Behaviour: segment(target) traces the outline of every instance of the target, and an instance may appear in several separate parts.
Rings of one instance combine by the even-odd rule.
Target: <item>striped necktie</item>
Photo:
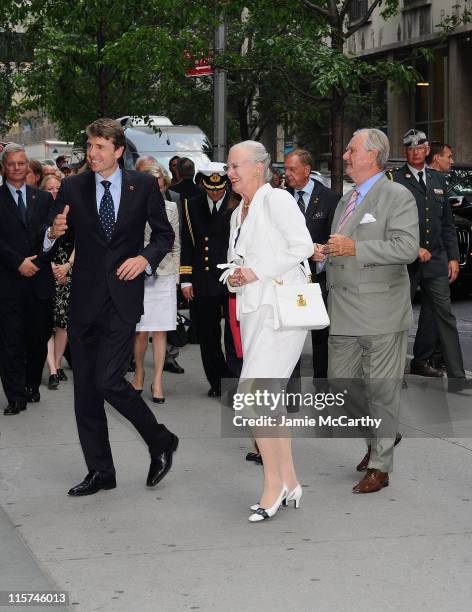
[[[359,194],[358,190],[354,190],[350,198],[342,215],[337,224],[336,233],[339,233],[342,228],[353,213],[355,211]]]
[[[297,190],[298,198],[297,203],[303,215],[305,215],[306,210],[305,207],[304,197],[303,197],[305,192],[302,190],[298,191]]]

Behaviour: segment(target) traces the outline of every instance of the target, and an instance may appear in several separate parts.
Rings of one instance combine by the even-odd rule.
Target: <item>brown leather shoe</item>
[[[412,361],[410,365],[410,374],[422,376],[427,377],[443,377],[443,371],[432,367],[429,363],[425,362],[416,362],[416,363]]]
[[[378,491],[385,487],[389,485],[389,478],[388,473],[383,472],[377,469],[368,469],[366,474],[363,478],[358,484],[353,487],[353,493],[369,493]]]
[[[356,470],[360,472],[364,471],[367,469],[370,458],[370,446],[368,446],[367,452],[359,464],[356,466]],[[394,446],[396,446],[401,442],[402,438],[402,435],[399,431],[396,435],[395,439]]]

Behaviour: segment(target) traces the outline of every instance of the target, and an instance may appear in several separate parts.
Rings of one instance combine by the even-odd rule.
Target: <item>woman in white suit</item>
[[[162,376],[165,359],[167,331],[176,330],[177,305],[176,290],[180,260],[180,242],[179,221],[177,205],[171,201],[165,200],[165,208],[168,219],[174,231],[175,239],[171,252],[166,255],[159,265],[154,275],[146,277],[144,295],[144,313],[136,327],[135,350],[135,374],[132,384],[137,391],[142,392],[145,372],[144,367],[144,359],[148,343],[149,334],[152,333],[152,343],[154,363],[154,369],[153,382],[151,386],[152,398],[154,403],[162,404],[165,400],[162,387]],[[157,162],[153,165],[146,166],[142,171],[155,177],[163,194],[169,185],[170,180],[163,168]],[[149,241],[152,229],[146,224],[144,239],[145,246]]]
[[[303,282],[305,278],[299,263],[313,255],[313,244],[304,219],[294,199],[288,192],[270,187],[270,157],[262,144],[254,141],[245,141],[231,147],[228,158],[228,174],[234,191],[242,196],[242,202],[232,214],[228,261],[237,265],[227,279],[230,291],[237,293],[237,316],[239,320],[243,351],[243,366],[241,376],[240,391],[251,379],[289,379],[301,354],[307,332],[303,330],[281,330],[278,323],[274,288],[276,280],[292,285]],[[252,522],[261,521],[274,515],[282,503],[292,501],[298,507],[302,493],[294,468],[289,437],[259,437],[256,430],[256,441],[262,456],[264,468],[264,486],[260,502],[250,508],[256,511],[248,518]]]

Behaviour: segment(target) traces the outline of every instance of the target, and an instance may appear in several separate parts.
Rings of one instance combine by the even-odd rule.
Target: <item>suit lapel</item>
[[[7,206],[20,222],[24,226],[26,226],[20,214],[18,207],[12,194],[10,190],[6,184],[3,184],[0,189],[4,192],[4,200]],[[28,212],[27,217],[28,219]],[[27,206],[28,208],[28,202]]]
[[[305,212],[305,219],[311,219],[318,204],[320,199],[319,191],[317,182],[313,180],[313,188],[309,202]]]
[[[346,222],[340,233],[346,236],[350,236],[357,227],[365,214],[371,211],[372,206],[377,200],[377,192],[388,179],[384,175],[371,187],[359,206],[355,210],[351,216]]]
[[[419,191],[420,194],[424,196],[424,192],[418,181],[412,173],[407,165],[405,163],[404,169],[404,173],[405,179],[408,183],[411,186],[418,191]],[[428,181],[428,176],[427,179]]]
[[[26,186],[26,204],[27,208],[26,212],[27,224],[31,224],[33,218],[35,213],[36,205],[36,198],[37,196],[36,192],[32,190],[29,186]]]
[[[123,168],[122,173],[121,193],[119,209],[112,237],[120,228],[125,222],[128,211],[132,208],[134,199],[133,196],[135,187],[130,180],[127,173]]]

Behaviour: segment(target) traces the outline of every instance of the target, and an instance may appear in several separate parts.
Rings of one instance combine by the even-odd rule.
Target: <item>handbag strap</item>
[[[302,267],[306,277],[307,281],[308,284],[312,283],[312,273],[307,259],[305,259],[300,265]]]

